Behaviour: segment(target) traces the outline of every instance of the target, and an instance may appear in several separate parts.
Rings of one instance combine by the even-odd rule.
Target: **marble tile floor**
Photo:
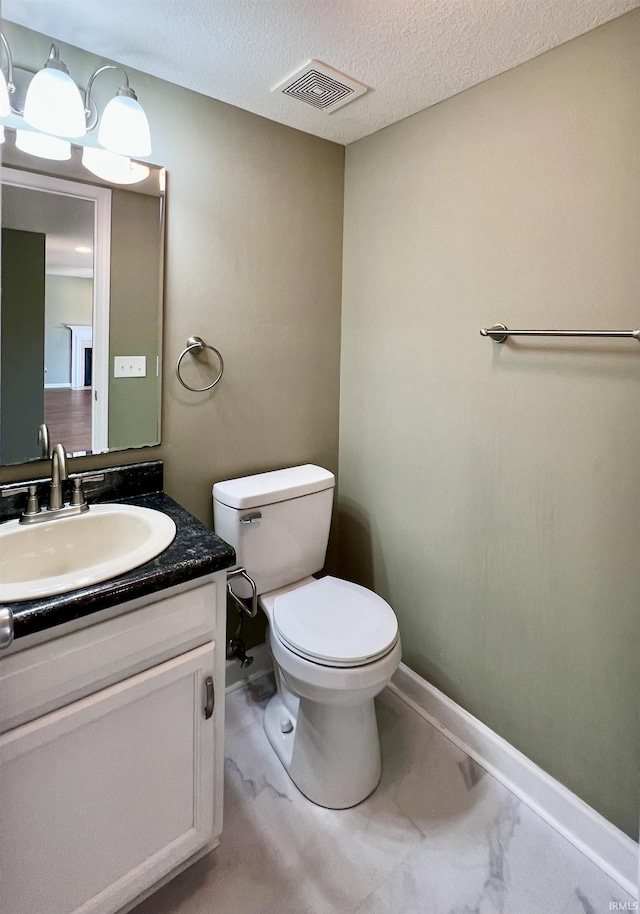
[[[268,743],[261,725],[265,706],[274,686],[270,675],[227,695],[225,813],[222,845],[137,907],[133,914],[483,914],[604,914],[614,910],[634,910],[629,896],[515,796],[388,689],[377,700],[384,772],[379,788],[364,802],[351,810],[333,811],[314,806],[296,790]]]

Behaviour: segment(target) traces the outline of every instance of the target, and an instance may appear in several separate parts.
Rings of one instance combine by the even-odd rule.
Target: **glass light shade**
[[[109,182],[119,184],[132,184],[140,182],[149,176],[150,171],[148,167],[140,163],[131,162],[129,158],[107,150],[84,146],[82,156],[82,163],[91,173]]]
[[[67,141],[63,140],[59,138],[39,133],[17,129],[15,144],[17,148],[31,155],[52,160],[64,161],[71,158],[71,144]]]
[[[4,126],[0,125],[0,145],[4,143],[5,141],[5,133]]]
[[[0,70],[0,117],[5,117],[10,115],[11,111],[7,82],[4,73]]]
[[[72,138],[81,137],[86,134],[86,124],[83,100],[77,87],[71,77],[62,70],[46,67],[35,74],[29,85],[25,99],[24,118],[27,123],[45,133]]]
[[[122,155],[136,157],[147,156],[151,154],[150,130],[147,118],[141,105],[133,98],[117,95],[108,102],[102,115],[98,135],[98,140],[102,146],[111,151]]]

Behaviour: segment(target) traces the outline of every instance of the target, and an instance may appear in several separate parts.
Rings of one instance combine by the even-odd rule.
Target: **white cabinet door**
[[[210,841],[213,829],[214,717],[206,718],[207,677],[213,676],[214,642],[209,643],[0,736],[0,911],[4,914],[112,914]]]

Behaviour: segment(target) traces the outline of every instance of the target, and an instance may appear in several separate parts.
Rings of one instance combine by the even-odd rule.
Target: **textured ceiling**
[[[2,0],[2,16],[66,42],[293,127],[345,145],[532,58],[640,5],[640,0]],[[368,93],[331,115],[269,90],[310,58],[316,58],[371,87]]]

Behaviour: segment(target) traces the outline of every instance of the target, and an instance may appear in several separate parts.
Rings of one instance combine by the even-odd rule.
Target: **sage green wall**
[[[634,341],[511,342],[501,347],[479,336],[479,328],[500,321],[511,327],[636,328],[639,322],[640,158],[640,11],[635,11],[524,65],[348,147],[346,169],[339,494],[342,574],[373,586],[396,608],[404,641],[404,660],[627,832],[637,838],[640,755],[640,513],[637,496],[640,470],[640,354]]]
[[[89,278],[48,274],[45,278],[45,384],[71,384],[71,332],[65,324],[87,325],[91,326],[93,315],[93,280]]]
[[[73,470],[157,458],[164,458],[166,490],[206,523],[212,521],[211,486],[218,479],[310,461],[337,471],[344,148],[131,69],[130,79],[150,119],[154,161],[168,168],[163,369],[162,443],[160,447],[73,460]],[[180,387],[175,375],[175,360],[191,335],[198,334],[223,352],[226,373],[217,388],[209,394],[193,394]],[[51,39],[8,22],[2,22],[17,65],[37,69],[48,55]],[[93,69],[108,61],[61,43],[61,54],[79,84],[84,86]],[[0,481],[29,477],[37,467],[2,467]],[[100,108],[114,87],[105,76],[95,86]]]
[[[72,460],[72,471],[156,458],[165,460],[165,490],[205,523],[212,524],[211,485],[217,480],[311,461],[337,472],[344,148],[130,69],[130,80],[150,119],[154,162],[167,166],[167,199],[162,420],[162,446]],[[225,361],[225,376],[214,391],[200,395],[184,390],[175,377],[175,363],[189,336],[196,334],[221,350]],[[49,54],[50,38],[3,21],[16,65],[38,70]],[[61,55],[82,87],[94,69],[107,61],[61,43]],[[0,468],[0,481],[29,478],[39,471],[32,465]],[[105,76],[95,84],[100,108],[114,86]],[[249,643],[262,640],[260,627],[249,633]]]
[[[109,334],[109,448],[116,448],[157,444],[160,440],[161,425],[159,412],[160,392],[157,364],[162,351],[159,311],[162,294],[162,273],[161,200],[156,197],[114,189],[112,193],[112,226]],[[115,356],[146,356],[146,373],[144,377],[114,378],[114,360]]]

